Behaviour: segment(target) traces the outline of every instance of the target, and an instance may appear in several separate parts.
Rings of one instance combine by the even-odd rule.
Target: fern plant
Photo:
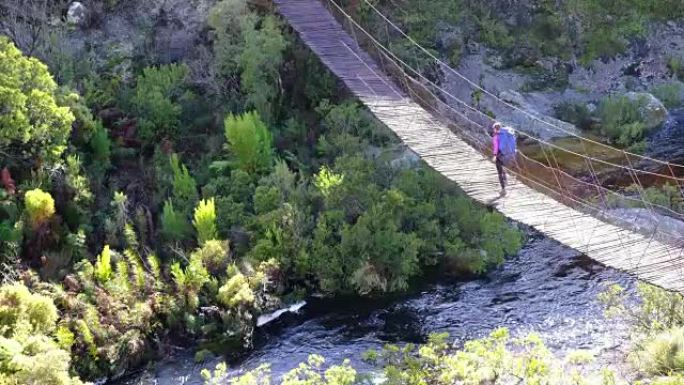
[[[323,195],[324,197],[328,197],[332,189],[342,184],[344,179],[344,175],[339,174],[335,174],[326,166],[322,166],[319,172],[314,177],[314,183],[315,185]]]
[[[171,267],[171,275],[178,291],[184,308],[186,312],[193,312],[199,305],[199,291],[210,278],[209,274],[202,261],[200,256],[192,254],[188,264],[185,268],[182,268],[179,262],[175,262]]]
[[[162,234],[169,240],[177,241],[181,242],[185,240],[189,234],[190,230],[187,220],[183,214],[176,211],[171,200],[167,200],[164,205],[161,218],[162,230]]]
[[[251,174],[266,170],[271,167],[273,160],[272,135],[269,130],[261,119],[258,113],[253,111],[237,116],[231,114],[227,116],[224,122],[225,132],[225,136],[227,140],[229,149],[233,156],[235,166]]]
[[[200,201],[194,212],[193,224],[197,232],[197,239],[199,244],[203,245],[210,240],[217,239],[218,236],[216,222],[216,212],[214,198]]]
[[[107,129],[103,126],[101,122],[97,122],[93,134],[90,139],[90,147],[92,154],[92,158],[100,169],[106,170],[110,165],[111,148],[112,144],[108,134]]]
[[[181,163],[177,154],[172,154],[170,157],[170,162],[172,173],[172,192],[173,202],[177,205],[177,209],[182,212],[189,215],[190,211],[198,199],[198,194],[196,182],[185,165]]]
[[[112,278],[113,273],[111,263],[111,256],[110,249],[109,245],[105,245],[102,251],[98,257],[96,263],[94,267],[94,277],[99,283],[104,284]]]
[[[113,285],[113,292],[120,294],[120,298],[126,299],[130,297],[129,270],[129,266],[125,260],[119,260],[116,264],[116,269],[114,277],[112,281]]]
[[[124,253],[127,259],[128,263],[131,268],[133,274],[135,286],[138,291],[142,291],[145,287],[146,277],[145,270],[140,257],[134,250],[128,249]]]

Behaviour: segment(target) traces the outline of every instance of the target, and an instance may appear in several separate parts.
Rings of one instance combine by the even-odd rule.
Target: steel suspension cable
[[[478,123],[473,121],[468,117],[463,115],[458,111],[454,109],[449,105],[440,100],[432,91],[426,89],[426,91],[438,101],[438,102],[443,104],[453,111],[467,120],[475,126],[482,127],[482,125]],[[399,66],[398,67],[402,74],[408,91],[413,94],[417,97],[424,100],[423,101],[425,104],[425,100],[413,91],[406,81],[411,78],[412,83],[416,81],[410,76]],[[532,183],[538,185],[543,188],[551,191],[555,193],[558,193],[544,184],[529,178],[516,172],[511,172],[515,175],[522,179]],[[596,207],[593,206],[590,202],[586,202],[581,198],[578,200],[579,197],[570,198],[571,200],[583,206],[588,207],[592,211],[598,211]],[[476,143],[482,144],[482,139],[478,137],[474,137],[466,132],[461,132],[469,137]],[[382,45],[375,41],[375,45],[379,47],[376,48],[382,49],[380,50],[381,57],[386,55],[391,52],[384,53],[382,50],[387,51]],[[369,70],[372,71],[376,78],[380,79],[383,83],[387,83],[383,79],[383,77],[378,75],[372,68],[368,67]],[[614,217],[619,220],[623,220],[625,219],[618,216],[610,215],[608,216]],[[555,170],[553,167],[550,167],[537,162],[541,165],[546,168],[550,168]],[[611,190],[606,190],[619,196],[621,195]],[[368,33],[364,30],[357,24],[357,28],[363,30],[363,32]],[[368,87],[371,91],[376,92],[369,85]],[[409,67],[410,70],[415,73],[415,69]],[[579,180],[577,181],[591,185],[586,182]],[[396,93],[396,91],[392,87],[392,91]],[[561,170],[556,170],[557,171],[565,172]],[[343,10],[339,10],[346,14]],[[591,186],[598,188],[599,186]],[[602,186],[600,186],[603,189],[606,189]],[[336,3],[335,6],[339,8]],[[358,46],[358,40],[356,40],[357,44]],[[360,60],[362,58],[356,57]],[[346,16],[350,19],[349,15]],[[629,197],[622,197],[625,198],[631,198]],[[393,62],[390,58],[387,58]],[[535,160],[529,159],[535,162]],[[365,61],[361,60],[363,61],[365,65]],[[676,214],[680,214],[675,212],[674,212]],[[600,210],[601,212],[604,210]]]
[[[464,107],[478,114],[489,121],[494,121],[491,117],[460,99],[437,84],[425,76],[419,71],[400,58],[392,51],[380,42],[369,32],[356,21],[333,0],[328,0],[329,3],[336,7],[339,12],[361,32],[370,39],[373,44],[386,53],[391,56],[390,60],[401,64],[423,80],[427,82],[437,89],[443,94],[447,96]],[[593,161],[609,166],[629,171],[634,171],[642,174],[649,175],[664,179],[676,180],[677,183],[684,182],[684,177],[677,177],[645,170],[638,169],[604,160],[584,154],[581,154],[558,145],[544,140],[522,129],[517,130],[539,144],[548,146],[571,155],[581,158],[588,158]],[[603,146],[617,152],[624,153],[625,151],[603,144]],[[684,167],[673,163],[668,164],[680,167]],[[581,140],[585,138],[577,136]]]
[[[530,118],[541,123],[557,129],[562,132],[579,139],[600,146],[613,150],[617,150],[614,147],[588,138],[583,137],[573,132],[547,121],[543,120],[527,111],[504,100],[471,80],[450,66],[416,41],[395,23],[385,15],[373,4],[368,0],[363,0],[370,8],[388,24],[392,27],[415,46],[441,65],[453,73],[476,89],[493,98],[497,101],[509,107],[526,115]],[[625,152],[631,156],[668,166],[683,167],[683,165],[666,161],[629,152]]]

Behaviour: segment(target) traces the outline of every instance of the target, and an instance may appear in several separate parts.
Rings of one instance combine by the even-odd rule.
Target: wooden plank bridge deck
[[[394,85],[392,81],[344,29],[323,4],[316,0],[274,0],[278,10],[305,43],[335,75],[341,79],[346,85],[375,116],[400,137],[403,142],[430,166],[457,184],[472,198],[484,204],[492,204],[496,209],[509,218],[532,227],[549,237],[574,249],[605,265],[628,272],[646,281],[670,290],[684,292],[684,257],[682,248],[601,220],[589,214],[578,211],[510,177],[507,196],[498,200],[499,186],[495,167],[492,163]]]

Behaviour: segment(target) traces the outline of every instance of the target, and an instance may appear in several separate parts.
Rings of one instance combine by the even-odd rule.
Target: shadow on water
[[[616,282],[631,289],[634,281],[625,274],[606,268],[551,240],[533,234],[520,252],[483,278],[466,281],[443,280],[418,286],[409,294],[379,299],[313,299],[296,315],[290,313],[261,329],[256,337],[255,349],[242,360],[229,364],[235,374],[269,362],[276,379],[314,353],[323,355],[329,363],[339,363],[348,357],[360,371],[372,369],[360,360],[360,354],[371,348],[380,349],[384,343],[422,343],[431,332],[448,332],[457,343],[484,336],[497,327],[507,326],[515,336],[538,331],[552,352],[562,353],[574,349],[594,349],[598,354],[598,364],[615,361],[625,347],[628,326],[604,319],[602,309],[596,298],[607,282]],[[167,384],[203,384],[198,372],[204,367],[214,367],[218,359],[199,365],[194,363],[192,353],[188,352],[165,360],[142,373],[117,383],[130,385]]]

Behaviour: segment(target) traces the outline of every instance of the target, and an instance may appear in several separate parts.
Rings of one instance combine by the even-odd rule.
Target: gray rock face
[[[87,24],[88,16],[88,9],[81,2],[75,1],[69,5],[67,12],[67,22],[70,24],[80,26],[84,26]]]
[[[674,218],[660,214],[651,212],[650,210],[642,208],[618,208],[609,210],[607,218],[610,221],[619,221],[623,225],[631,227],[636,231],[646,234],[650,234],[657,230],[660,235],[659,240],[667,241],[668,240],[684,240],[684,222]]]
[[[489,60],[486,64],[484,52],[478,55],[471,55],[463,58],[458,68],[458,72],[465,77],[477,83],[482,87],[506,103],[502,103],[494,96],[477,92],[475,87],[471,83],[466,81],[455,72],[448,69],[443,69],[444,76],[440,85],[452,96],[445,98],[453,108],[458,108],[472,120],[483,126],[488,133],[490,121],[482,116],[458,107],[462,105],[456,98],[471,105],[477,105],[479,111],[491,113],[497,120],[513,127],[519,132],[528,134],[546,141],[553,139],[579,134],[579,130],[574,125],[557,119],[551,116],[553,103],[549,103],[548,93],[533,93],[523,94],[518,91],[526,81],[525,75],[509,70],[496,69]]]
[[[574,57],[560,63],[569,66],[568,87],[561,90],[552,89],[523,92],[525,84],[532,79],[530,75],[505,67],[505,53],[483,47],[471,51],[466,49],[456,69],[465,76],[496,95],[507,97],[521,107],[526,102],[540,116],[555,116],[554,107],[562,103],[585,104],[592,112],[604,97],[611,94],[620,95],[629,91],[646,92],[654,86],[673,81],[668,65],[668,59],[684,57],[684,23],[680,22],[650,23],[643,41],[630,43],[625,52],[613,58],[593,61],[589,66],[580,65]],[[484,95],[479,103],[480,109],[492,112],[500,120],[521,128],[528,126],[526,131],[533,131],[541,137],[547,139],[565,136],[559,131],[551,131],[515,112],[498,106]],[[506,6],[504,0],[491,0],[486,6],[513,17],[504,18],[510,26],[530,21],[535,2],[522,1],[514,7]],[[473,88],[453,73],[445,69],[441,85],[464,102],[474,104],[472,96]],[[665,110],[649,97],[651,107],[646,115],[650,125],[658,126],[662,121]],[[537,68],[551,70],[554,58],[542,58],[536,64]],[[509,89],[520,92],[522,97],[509,94]]]
[[[580,134],[579,130],[572,124],[560,120],[538,111],[536,105],[520,93],[513,90],[505,90],[498,95],[500,99],[525,111],[525,113],[510,107],[501,107],[500,109],[503,113],[499,119],[516,126],[517,130],[527,132],[543,140],[546,140]]]
[[[397,169],[407,169],[415,167],[420,163],[420,157],[414,152],[408,148],[403,151],[397,155],[397,157],[390,162],[391,166]]]
[[[666,121],[669,113],[663,103],[652,94],[644,92],[627,92],[624,96],[633,101],[644,101],[644,105],[640,109],[640,114],[644,122],[647,126],[650,129],[658,127]]]
[[[193,68],[206,68],[208,59],[207,16],[211,7],[215,4],[216,0],[167,0],[163,1],[127,1],[106,10],[96,3],[87,7],[83,5],[90,3],[75,1],[71,3],[67,12],[68,22],[82,27],[69,30],[59,42],[61,50],[76,60],[88,60],[95,68],[106,67],[116,62],[116,68],[106,69],[129,81],[132,63],[137,58],[144,57],[148,63],[166,63],[183,61]],[[93,23],[86,28],[83,23],[89,24],[91,19]]]

